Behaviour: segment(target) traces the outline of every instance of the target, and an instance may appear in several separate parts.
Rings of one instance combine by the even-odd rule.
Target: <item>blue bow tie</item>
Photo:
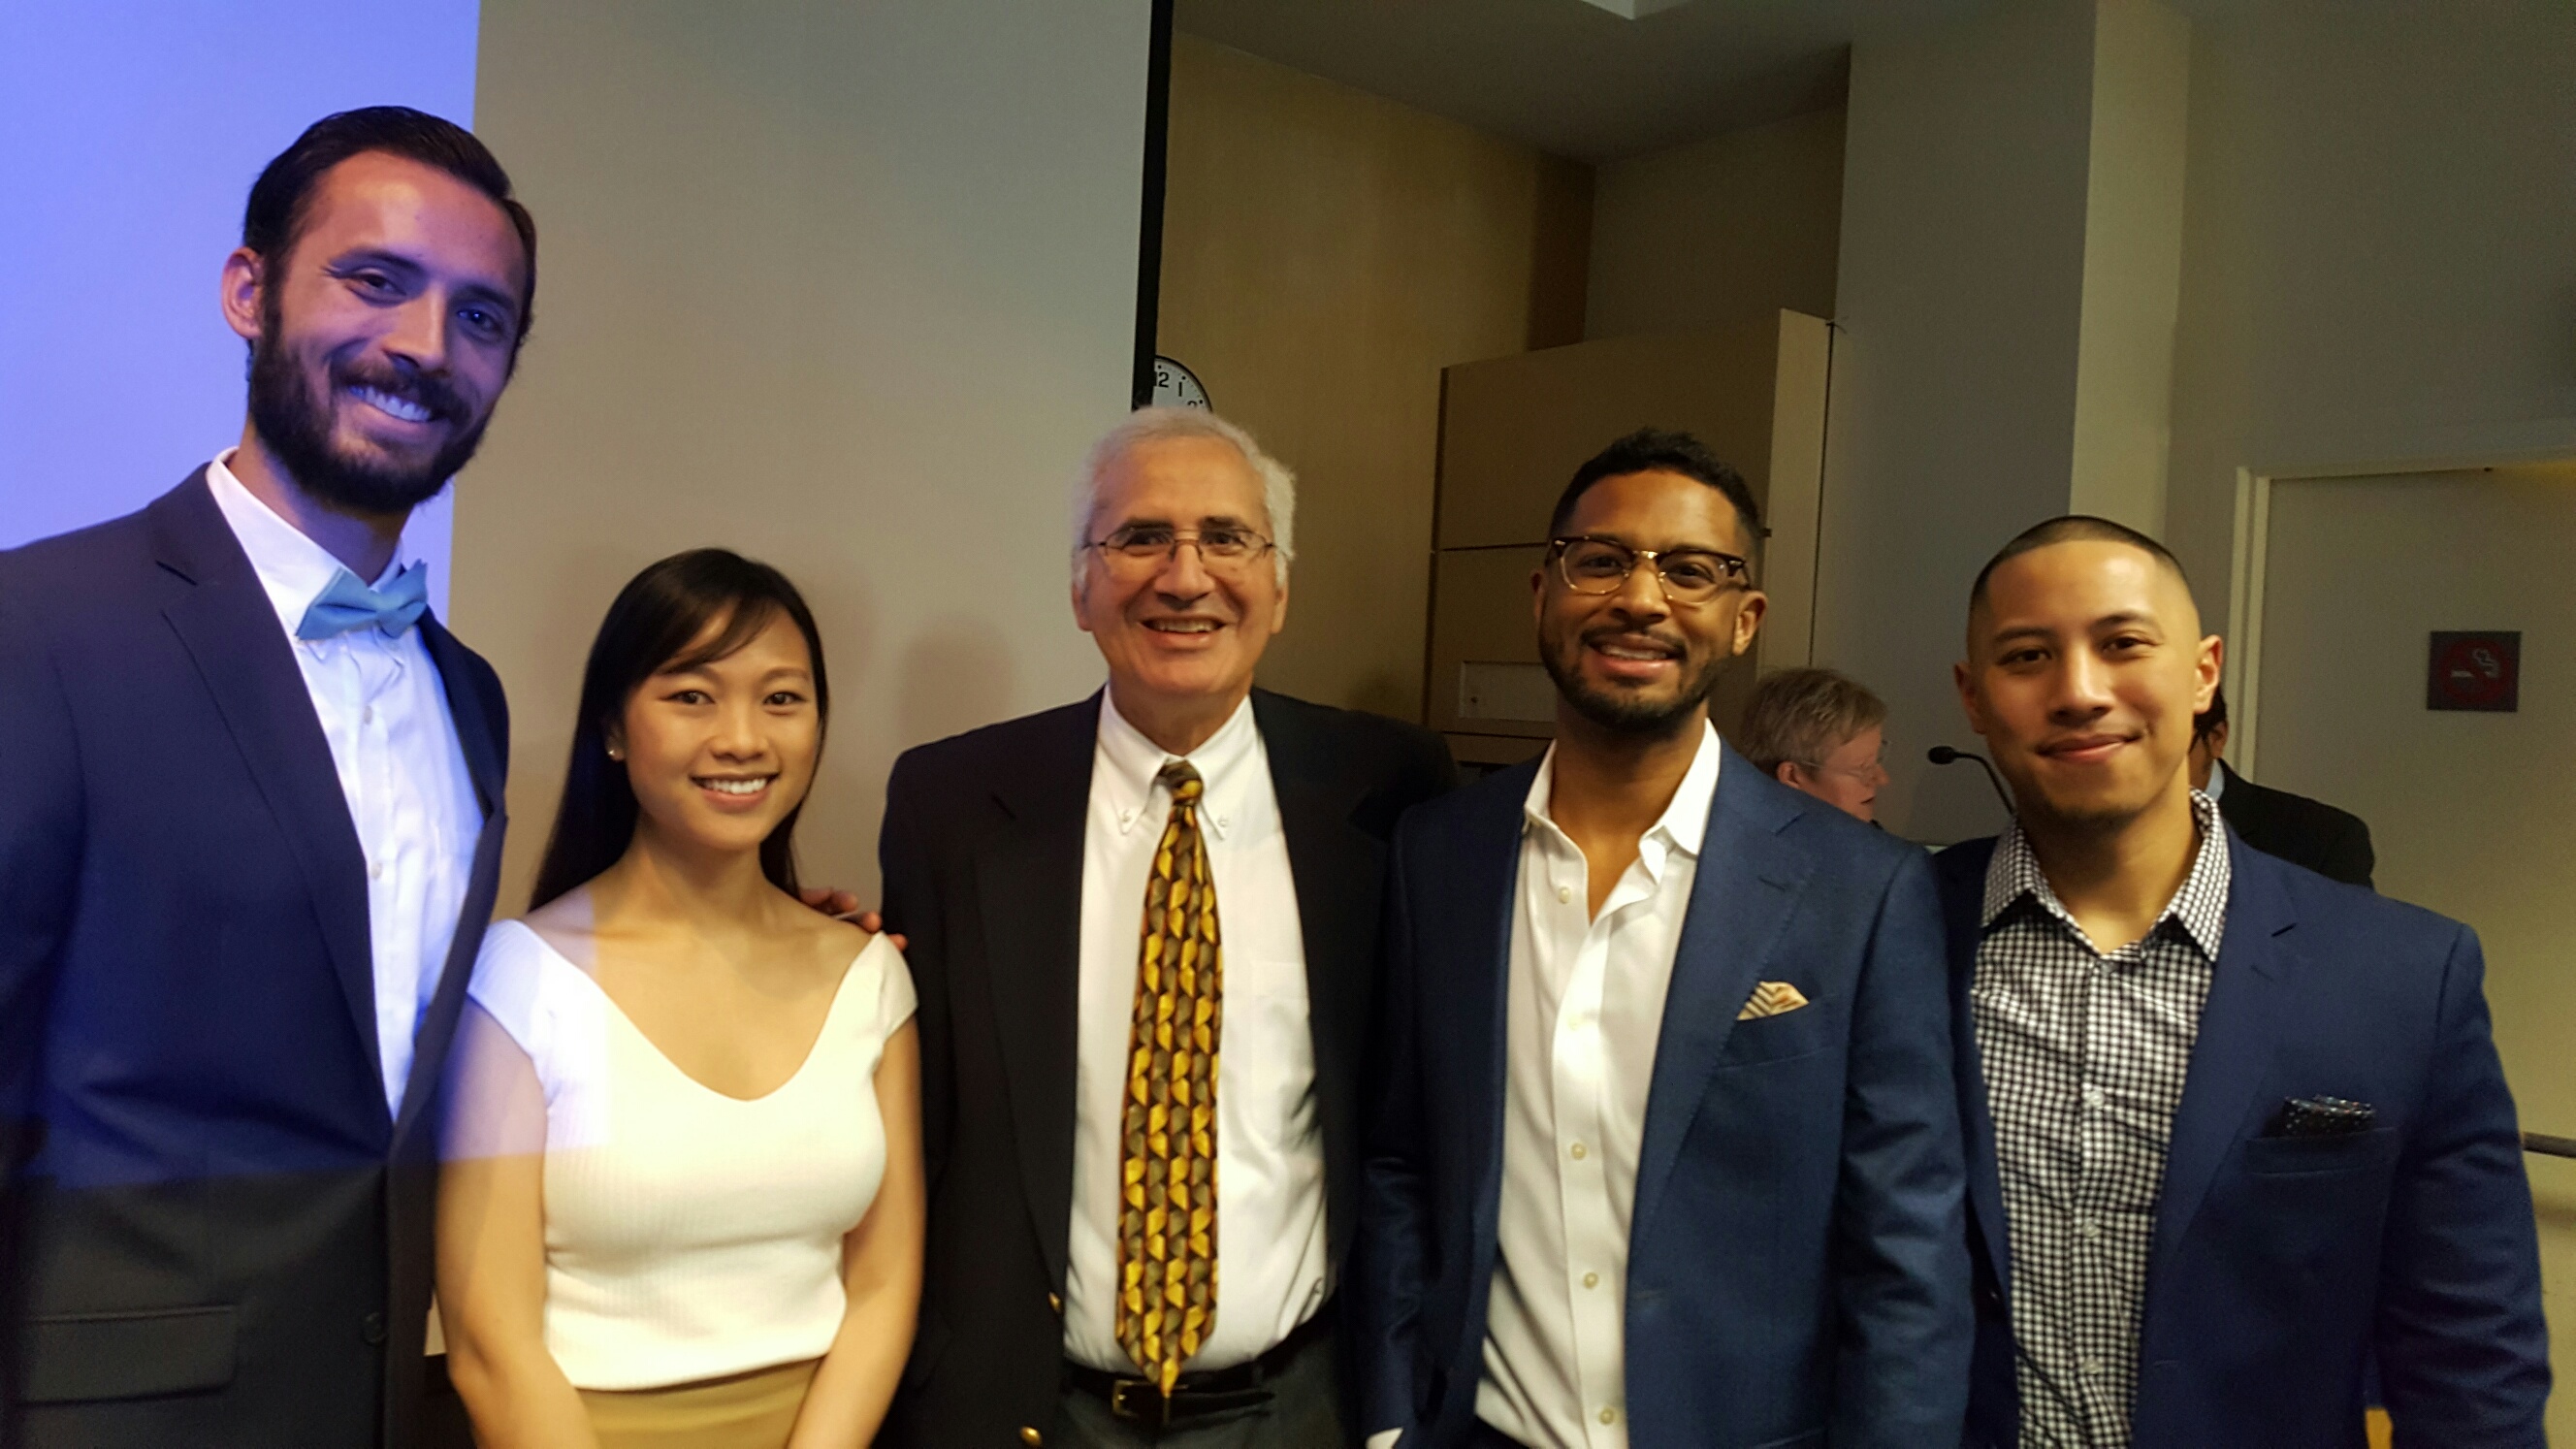
[[[415,563],[401,570],[382,591],[370,589],[346,568],[341,569],[309,607],[296,632],[300,640],[322,640],[365,627],[374,627],[389,637],[398,637],[414,626],[427,609],[427,565]]]

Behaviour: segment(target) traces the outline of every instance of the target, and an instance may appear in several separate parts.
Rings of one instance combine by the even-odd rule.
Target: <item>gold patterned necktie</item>
[[[1145,902],[1122,1131],[1118,1294],[1114,1327],[1117,1340],[1143,1371],[1169,1395],[1185,1362],[1199,1350],[1213,1325],[1216,1302],[1216,1091],[1221,1023],[1222,970],[1217,908],[1198,815],[1205,785],[1191,764],[1173,760],[1157,777],[1171,792],[1172,806],[1153,858]]]

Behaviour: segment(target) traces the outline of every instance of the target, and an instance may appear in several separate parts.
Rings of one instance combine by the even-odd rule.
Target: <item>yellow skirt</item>
[[[645,1390],[621,1391],[579,1390],[601,1449],[784,1449],[819,1361],[808,1360],[716,1379]]]

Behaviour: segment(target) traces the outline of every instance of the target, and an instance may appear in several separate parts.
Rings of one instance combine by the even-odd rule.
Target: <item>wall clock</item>
[[[1208,396],[1198,377],[1185,365],[1171,358],[1158,355],[1154,360],[1154,385],[1152,405],[1160,407],[1186,407],[1212,411]]]

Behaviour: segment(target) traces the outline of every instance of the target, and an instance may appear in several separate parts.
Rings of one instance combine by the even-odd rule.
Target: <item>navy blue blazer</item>
[[[1956,1441],[1964,1412],[1972,1325],[1958,1129],[1937,905],[1926,855],[1768,778],[1730,749],[1724,757],[1660,1030],[1635,1196],[1624,1319],[1629,1435],[1637,1449],[1921,1448]],[[1356,1280],[1364,1432],[1405,1427],[1405,1449],[1443,1449],[1466,1442],[1474,1423],[1501,1190],[1507,984],[1525,800],[1538,767],[1531,762],[1412,811],[1396,835]],[[1762,980],[1793,983],[1810,1005],[1742,1024],[1736,1016]]]
[[[2512,1103],[2490,1035],[2479,943],[2466,926],[2251,850],[2229,830],[2232,879],[2224,936],[2172,1134],[2151,1249],[2132,1437],[2138,1449],[2362,1449],[2364,1359],[2375,1348],[2398,1443],[2453,1449],[2539,1448],[2549,1379],[2534,1217]],[[1936,859],[1949,938],[1961,1108],[1968,1144],[1980,1324],[1968,1443],[1979,1449],[2016,1444],[2019,1410],[2010,1319],[2010,1263],[1992,1128],[1969,999],[1992,838],[1954,846]],[[2268,1131],[2288,1098],[2338,1096],[2374,1106],[2375,1126],[2355,1135],[2282,1137]]]
[[[200,474],[134,515],[0,555],[0,1132],[7,1139],[0,1198],[9,1265],[0,1320],[0,1444],[101,1446],[409,1444],[415,1428],[430,1277],[434,1098],[499,871],[507,716],[497,675],[429,618],[422,623],[485,816],[466,901],[442,980],[419,1025],[415,1060],[399,1111],[388,1110],[377,1049],[365,860],[320,723],[274,610]]]

